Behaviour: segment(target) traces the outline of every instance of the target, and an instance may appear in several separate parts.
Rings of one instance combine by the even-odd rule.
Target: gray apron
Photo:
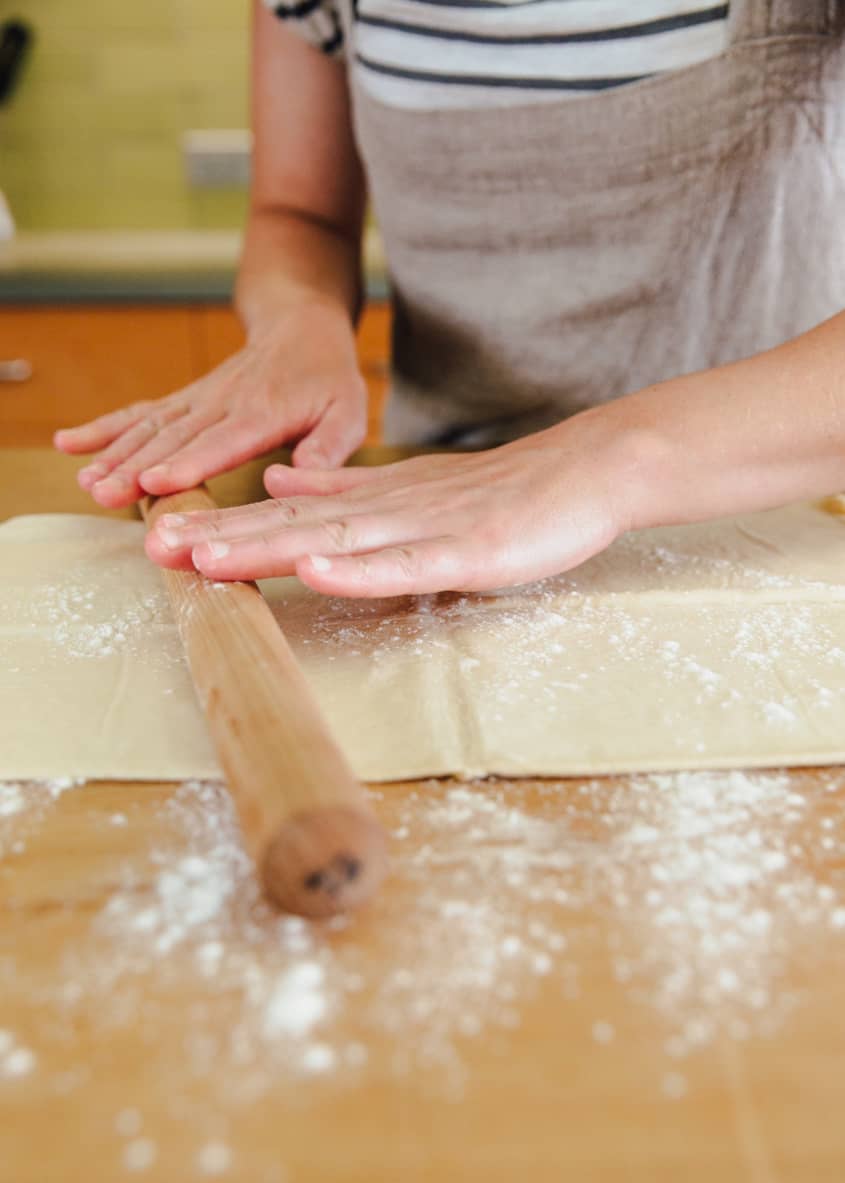
[[[773,346],[845,308],[845,4],[824,0],[732,0],[727,52],[704,63],[578,99],[494,109],[416,112],[387,106],[369,95],[350,66],[355,128],[389,262],[395,316],[391,392],[385,421],[389,442],[488,445],[540,429],[580,410],[670,377],[727,362]],[[347,41],[354,50],[353,18]]]

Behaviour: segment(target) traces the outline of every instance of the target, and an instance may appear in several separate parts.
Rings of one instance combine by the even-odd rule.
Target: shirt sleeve
[[[265,4],[278,18],[283,20],[311,45],[330,56],[344,58],[344,35],[336,0],[286,0],[280,3],[275,0],[262,0]]]

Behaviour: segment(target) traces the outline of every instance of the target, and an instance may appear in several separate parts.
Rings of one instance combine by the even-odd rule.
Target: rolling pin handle
[[[374,815],[365,809],[338,807],[337,808],[300,812],[282,826],[266,849],[260,870],[265,893],[283,908],[310,918],[324,918],[359,906],[371,896],[385,875],[387,864],[386,838]]]

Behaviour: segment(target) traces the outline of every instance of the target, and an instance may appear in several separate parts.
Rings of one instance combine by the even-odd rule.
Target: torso
[[[389,261],[395,311],[393,379],[385,429],[390,442],[491,444],[535,430],[591,406],[677,374],[708,368],[774,345],[845,308],[845,238],[840,229],[845,200],[845,3],[840,0],[732,0],[722,51],[615,86],[578,93],[469,85],[437,91],[445,100],[417,106],[379,88],[387,77],[365,64],[390,31],[367,22],[368,14],[388,12],[453,22],[529,20],[551,4],[563,14],[601,8],[599,0],[533,0],[513,5],[474,0],[357,0],[341,0],[341,21],[357,138]],[[538,47],[559,74],[574,44]],[[496,60],[514,72],[523,68],[512,46],[496,49]],[[445,64],[440,44],[423,66]]]

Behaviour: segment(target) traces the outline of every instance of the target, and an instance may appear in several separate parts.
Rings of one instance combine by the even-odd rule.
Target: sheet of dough
[[[581,774],[677,768],[829,763],[845,760],[845,520],[809,505],[713,523],[633,534],[569,575],[496,597],[450,595],[374,602],[325,600],[291,580],[270,581],[263,586],[357,775],[372,781],[455,773]],[[94,517],[52,515],[14,519],[0,527],[0,778],[75,776],[132,779],[172,779],[218,775],[158,571],[143,556],[141,524]]]

